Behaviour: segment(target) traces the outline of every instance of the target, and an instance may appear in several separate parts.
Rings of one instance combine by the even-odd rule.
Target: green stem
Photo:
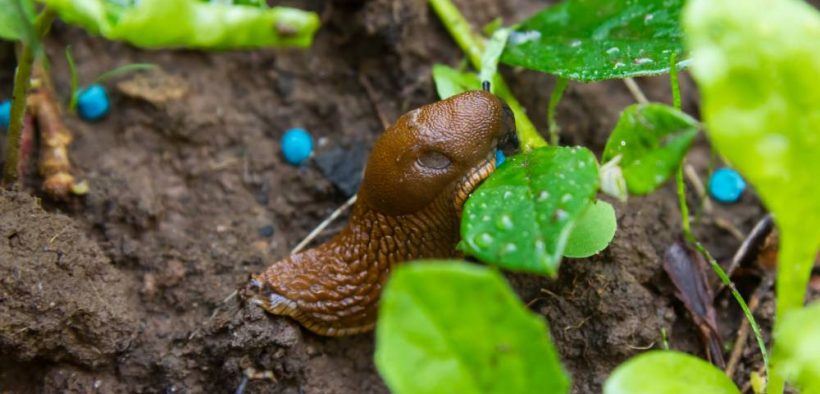
[[[23,125],[23,120],[26,107],[26,93],[29,89],[31,72],[34,57],[32,49],[29,45],[23,45],[21,54],[18,60],[18,66],[15,75],[10,118],[5,155],[5,163],[3,175],[3,184],[9,185],[15,183],[18,177],[18,167],[21,133]]]
[[[556,112],[557,106],[561,99],[565,91],[568,84],[568,79],[559,77],[556,79],[556,84],[551,94],[548,106],[548,115],[547,113],[550,139],[550,144],[557,146],[559,141],[559,135],[560,129],[556,119]]]
[[[69,68],[71,79],[70,78],[71,92],[69,106],[69,111],[74,112],[76,111],[78,86],[79,81],[78,74],[74,60],[71,51],[71,45],[66,46],[65,53],[66,60]]]
[[[682,104],[679,81],[678,72],[676,64],[677,53],[673,52],[670,58],[670,79],[673,101],[673,107],[679,110],[683,109],[682,108]]]
[[[682,165],[678,167],[676,175],[677,192],[680,212],[681,212],[682,227],[684,234],[687,238],[691,235],[690,216],[688,206],[686,199],[684,178],[683,171],[683,167]]]
[[[32,42],[28,44],[23,44],[15,75],[10,116],[5,155],[5,163],[2,180],[7,185],[17,182],[18,176],[17,168],[19,159],[20,139],[26,107],[26,98],[30,83],[31,72],[36,50],[36,43]],[[46,8],[37,18],[34,25],[35,35],[35,40],[40,40],[47,32],[56,15]]]
[[[709,263],[714,272],[717,274],[723,284],[730,289],[733,296],[741,308],[752,329],[761,352],[764,363],[768,371],[769,363],[769,359],[765,344],[758,324],[747,304],[729,277],[719,264],[703,245],[698,241],[691,231],[688,206],[686,200],[682,166],[679,166],[676,177],[677,191],[682,220],[682,226],[685,238]]]
[[[475,34],[469,24],[451,0],[429,0],[429,3],[460,48],[464,51],[474,68],[480,69],[484,45],[483,39]],[[512,93],[500,74],[496,73],[492,81],[495,93],[507,104],[514,113],[517,133],[521,146],[522,151],[526,153],[534,149],[549,145],[540,135],[532,122],[526,114],[526,110]]]
[[[733,296],[736,300],[750,324],[754,334],[764,362],[764,366],[768,369],[769,365],[769,358],[760,328],[747,304],[740,294],[734,284],[722,268],[703,245],[689,233],[689,242],[693,244],[696,250],[708,261],[712,268],[717,273],[723,284],[729,288]]]

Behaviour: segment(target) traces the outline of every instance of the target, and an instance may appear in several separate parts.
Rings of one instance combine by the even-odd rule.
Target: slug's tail
[[[245,293],[250,302],[261,307],[270,314],[291,317],[312,332],[327,336],[343,336],[367,332],[374,328],[378,304],[378,298],[381,282],[371,284],[365,280],[367,272],[357,274],[354,270],[355,265],[348,264],[334,257],[338,254],[324,250],[321,246],[289,257],[272,265],[265,271],[252,277]]]

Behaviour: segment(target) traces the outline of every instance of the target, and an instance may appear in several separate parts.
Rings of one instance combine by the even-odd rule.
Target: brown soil
[[[359,143],[369,146],[382,129],[377,111],[392,120],[405,111],[436,99],[429,68],[436,62],[456,65],[462,55],[423,1],[374,0],[368,1],[292,1],[294,5],[322,12],[326,21],[311,49],[213,53],[186,51],[148,52],[92,37],[58,22],[46,45],[58,93],[66,98],[70,79],[63,57],[64,46],[71,45],[82,83],[115,66],[137,62],[160,64],[166,75],[126,76],[109,83],[113,112],[100,123],[85,123],[68,114],[66,119],[76,138],[70,154],[81,178],[90,181],[90,194],[67,204],[35,199],[38,190],[0,191],[0,392],[232,392],[239,387],[244,370],[271,371],[275,379],[251,379],[245,392],[308,393],[380,393],[388,391],[373,368],[373,334],[344,338],[313,336],[288,319],[269,316],[226,298],[253,274],[280,258],[346,198],[312,164],[299,169],[286,164],[279,154],[278,139],[286,128],[304,126],[319,139],[318,153]],[[548,319],[565,365],[573,376],[575,393],[595,393],[616,364],[646,349],[661,347],[661,329],[668,329],[671,347],[702,355],[697,333],[661,268],[662,253],[681,233],[673,184],[650,196],[616,205],[620,226],[613,245],[595,258],[564,262],[558,280],[512,273],[509,278],[525,302]],[[599,155],[620,111],[634,100],[620,81],[571,85],[558,111],[565,144],[589,146]],[[541,130],[545,128],[545,110],[554,79],[543,74],[505,69],[509,81]],[[461,1],[467,18],[479,27],[501,14],[509,22],[520,20],[545,4],[534,1]],[[720,261],[729,259],[740,242],[705,218],[695,224],[698,234]],[[764,213],[752,192],[738,205],[717,208],[718,214],[747,232]],[[724,293],[716,301],[727,343],[740,324],[736,307]],[[669,103],[668,80],[660,77],[638,80],[651,99]],[[0,47],[0,88],[10,93],[13,59],[10,47]],[[761,362],[751,341],[736,377],[741,382]],[[708,145],[701,139],[688,159],[704,175],[709,161]],[[685,110],[697,114],[696,92],[690,81],[684,79]],[[759,311],[767,338],[772,310],[770,296]],[[369,97],[361,78],[373,85],[374,97]],[[259,229],[274,227],[271,237]]]

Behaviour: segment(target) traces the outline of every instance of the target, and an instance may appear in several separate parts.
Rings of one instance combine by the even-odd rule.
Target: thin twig
[[[381,110],[378,104],[378,101],[376,97],[375,90],[370,82],[369,78],[365,74],[361,73],[359,75],[359,81],[364,89],[374,111],[379,119],[381,123],[383,128],[386,129],[391,125],[388,119]]]
[[[357,195],[352,195],[343,205],[339,207],[333,212],[322,222],[307,235],[291,252],[291,254],[295,254],[299,252],[340,215],[354,204],[357,199]]]
[[[638,103],[643,104],[647,104],[649,101],[637,83],[633,78],[624,78],[623,80],[625,85]]]
[[[713,211],[713,207],[710,200],[708,199],[706,189],[701,179],[692,165],[688,163],[684,163],[684,170],[686,177],[690,182],[696,191],[696,192],[702,203],[703,208],[706,213],[711,215]]]

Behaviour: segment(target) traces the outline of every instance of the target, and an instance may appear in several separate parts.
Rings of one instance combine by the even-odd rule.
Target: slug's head
[[[402,215],[419,211],[440,198],[450,199],[456,211],[460,212],[462,204],[472,190],[495,169],[495,152],[500,142],[514,137],[515,127],[512,113],[507,105],[491,93],[483,91],[470,91],[411,111],[400,117],[376,142],[366,168],[360,196],[371,208],[388,215]]]

